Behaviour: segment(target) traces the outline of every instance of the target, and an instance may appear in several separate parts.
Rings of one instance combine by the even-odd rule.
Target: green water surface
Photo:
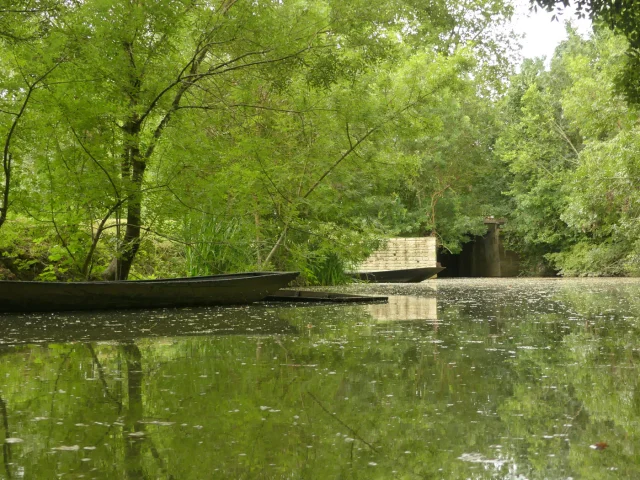
[[[0,316],[0,478],[175,479],[616,479],[640,479],[640,281],[636,280],[436,280],[417,285],[363,285],[348,287],[351,292],[390,295],[389,305],[309,306],[260,305],[247,307],[95,313]]]

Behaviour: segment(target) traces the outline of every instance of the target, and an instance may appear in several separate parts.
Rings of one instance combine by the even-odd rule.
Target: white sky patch
[[[547,12],[539,8],[537,12],[530,12],[530,0],[514,0],[515,12],[512,24],[515,32],[526,35],[522,42],[521,54],[523,58],[546,57],[546,65],[548,66],[554,51],[560,42],[566,39],[565,24],[567,20],[571,21],[581,35],[586,36],[591,32],[591,22],[588,18],[578,19],[573,8],[566,8],[562,16],[558,17],[560,21],[552,21],[553,13]]]

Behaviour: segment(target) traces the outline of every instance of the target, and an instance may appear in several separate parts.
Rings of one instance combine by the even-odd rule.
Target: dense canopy
[[[627,27],[632,10],[621,9],[615,19],[596,2],[581,4],[594,18],[595,34],[583,39],[569,27],[569,39],[559,46],[549,68],[535,59],[518,64],[517,35],[508,29],[513,7],[504,0],[382,0],[210,1],[0,0],[0,133],[2,140],[2,168],[0,172],[0,277],[44,280],[153,278],[263,269],[297,269],[310,284],[343,282],[345,272],[390,236],[436,236],[441,251],[459,252],[465,242],[485,232],[484,216],[506,217],[509,246],[522,256],[531,271],[581,275],[632,274],[638,270],[640,247],[634,235],[638,224],[636,104],[630,67],[637,39]]]

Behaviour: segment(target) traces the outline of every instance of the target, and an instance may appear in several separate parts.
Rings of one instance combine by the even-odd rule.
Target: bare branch
[[[162,98],[175,87],[183,82],[184,75],[187,71],[191,71],[193,73],[197,72],[197,68],[204,59],[212,46],[227,43],[230,41],[210,43],[210,42],[198,47],[191,58],[183,67],[178,74],[175,80],[168,85],[156,95],[140,118],[140,122],[143,122],[151,113]]]
[[[20,113],[18,112],[14,112],[8,111],[1,109],[0,108],[0,113],[4,113],[9,115],[16,116]]]
[[[307,394],[319,405],[322,410],[339,423],[350,431],[354,437],[358,439],[362,442],[372,450],[376,452],[378,451],[374,446],[358,434],[358,432],[341,420],[335,413],[331,413],[310,391],[307,391]]]
[[[279,247],[282,243],[283,242],[285,237],[288,230],[288,225],[285,225],[285,226],[275,245],[273,247],[267,256],[264,261],[264,264],[268,264],[268,263],[275,254]]]
[[[89,251],[86,256],[82,269],[82,274],[86,279],[91,273],[91,267],[93,260],[93,256],[103,232],[104,232],[106,223],[113,213],[126,201],[122,199],[112,206],[103,217],[98,227],[92,237],[92,242]]]

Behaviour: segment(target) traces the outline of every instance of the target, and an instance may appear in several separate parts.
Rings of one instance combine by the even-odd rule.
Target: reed
[[[334,253],[330,253],[325,255],[314,255],[309,257],[307,265],[307,279],[310,283],[320,285],[342,285],[351,282],[352,279],[345,272],[345,263],[340,256]]]
[[[252,250],[247,239],[251,238],[241,220],[237,218],[228,218],[203,214],[191,214],[185,219],[183,227],[183,235],[185,246],[184,252],[187,272],[188,276],[197,276],[246,271],[255,269],[256,261],[252,254]]]

